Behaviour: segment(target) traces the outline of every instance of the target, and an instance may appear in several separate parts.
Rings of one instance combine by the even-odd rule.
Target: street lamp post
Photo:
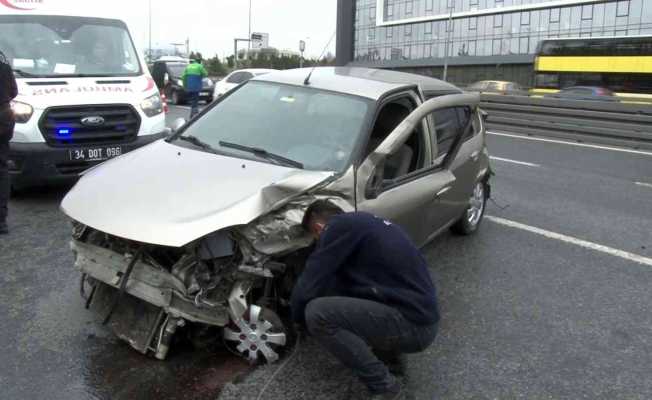
[[[249,0],[249,27],[248,38],[251,38],[251,30],[252,22],[251,24],[252,10],[252,0]],[[248,49],[251,50],[251,40],[248,44]]]
[[[299,44],[300,54],[300,68],[303,68],[304,58],[303,54],[304,54],[306,44],[304,40],[300,40]]]
[[[448,60],[450,50],[452,50],[452,43],[450,43],[450,39],[451,33],[453,29],[452,23],[453,19],[453,13],[455,6],[455,0],[453,2],[450,12],[448,22],[448,27],[447,25],[448,30],[446,38],[445,52],[444,63],[444,68],[442,80],[445,81],[447,80]]]

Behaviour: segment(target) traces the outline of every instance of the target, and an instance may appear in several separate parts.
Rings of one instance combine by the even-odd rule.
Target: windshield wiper
[[[305,168],[303,164],[299,162],[274,153],[269,152],[263,148],[253,147],[238,144],[224,141],[220,141],[219,145],[223,147],[231,148],[251,153],[257,156],[265,158],[274,160],[285,165],[301,169]]]
[[[38,75],[28,73],[19,69],[12,69],[14,73],[16,73],[22,76],[23,77],[31,78],[38,77]]]
[[[189,142],[194,145],[208,151],[212,152],[216,152],[216,149],[215,149],[209,144],[192,135],[188,135],[186,136],[179,136],[178,139],[183,140]]]

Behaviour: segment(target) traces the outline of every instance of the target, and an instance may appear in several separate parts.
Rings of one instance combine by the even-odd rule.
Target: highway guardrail
[[[652,149],[652,104],[639,104],[547,98],[490,94],[481,94],[481,106],[488,114],[487,122],[489,131],[509,132],[537,136],[551,137],[577,141],[645,149]]]

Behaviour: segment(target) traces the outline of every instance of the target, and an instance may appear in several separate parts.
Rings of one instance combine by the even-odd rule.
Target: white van
[[[165,125],[164,107],[157,88],[132,39],[126,24],[122,20],[64,15],[48,15],[44,12],[3,8],[4,2],[0,2],[0,48],[13,68],[17,80],[19,95],[11,104],[16,117],[15,134],[10,144],[10,175],[14,189],[46,183],[76,179],[80,173],[92,166],[164,137]]]

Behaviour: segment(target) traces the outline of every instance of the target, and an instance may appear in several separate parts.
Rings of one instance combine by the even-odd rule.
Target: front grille
[[[47,109],[39,122],[39,127],[47,143],[57,147],[123,143],[135,140],[140,128],[140,117],[134,108],[127,104],[116,104],[112,105],[72,106],[51,107]],[[95,126],[82,123],[83,119],[88,117],[101,117],[105,122]]]

